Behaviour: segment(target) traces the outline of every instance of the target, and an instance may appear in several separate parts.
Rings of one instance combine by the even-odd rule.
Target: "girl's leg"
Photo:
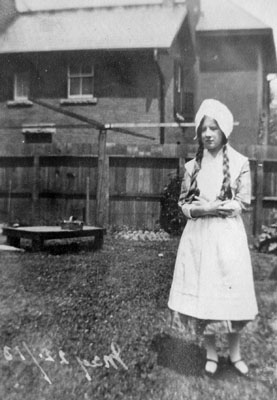
[[[214,334],[205,334],[204,337],[204,344],[207,351],[207,355],[206,356],[207,360],[205,368],[206,372],[213,374],[216,372],[217,368],[218,359],[218,355],[216,349],[216,339]]]
[[[229,347],[230,353],[230,358],[231,362],[234,366],[241,374],[246,375],[248,372],[248,368],[244,361],[242,359],[241,361],[240,344],[240,334],[238,333],[229,333],[228,336]]]

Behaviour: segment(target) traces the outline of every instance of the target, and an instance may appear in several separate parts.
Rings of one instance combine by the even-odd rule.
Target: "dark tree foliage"
[[[168,184],[164,188],[162,195],[161,202],[161,227],[167,232],[173,235],[180,235],[182,232],[186,223],[186,220],[181,210],[178,205],[178,200],[180,192],[181,184],[182,179],[178,175],[171,178]]]

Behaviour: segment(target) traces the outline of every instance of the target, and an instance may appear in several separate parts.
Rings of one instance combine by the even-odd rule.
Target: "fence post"
[[[12,209],[11,205],[12,203],[12,179],[9,179],[8,196],[8,224],[11,224],[12,220],[12,211],[11,213]]]
[[[90,179],[88,175],[86,178],[86,199],[85,216],[85,221],[86,225],[90,225]]]
[[[180,157],[179,160],[178,170],[178,174],[180,178],[183,178],[184,172],[184,168],[186,160],[184,157]]]
[[[38,155],[34,155],[33,171],[33,175],[32,196],[32,213],[31,217],[32,221],[32,225],[33,225],[37,224],[39,216],[39,162],[39,157]]]
[[[255,200],[256,198],[255,205],[255,209],[254,228],[254,235],[258,235],[261,231],[262,224],[263,220],[263,199],[264,177],[264,162],[258,158],[257,160],[256,169],[256,187]]]
[[[98,163],[97,182],[96,205],[96,224],[101,227],[107,224],[108,222],[109,195],[109,161],[107,156],[106,147],[106,143],[107,131],[104,129],[99,130],[98,147]]]

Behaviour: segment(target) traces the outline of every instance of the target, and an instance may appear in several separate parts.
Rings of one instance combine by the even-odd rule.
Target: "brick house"
[[[193,121],[194,112],[203,98],[214,97],[223,101],[231,108],[240,124],[233,138],[234,143],[253,144],[267,139],[258,137],[260,122],[266,120],[268,112],[268,91],[266,75],[277,70],[272,30],[228,0],[104,0],[91,0],[59,2],[40,0],[7,0],[2,8],[0,24],[0,105],[2,126],[46,123],[57,125],[55,140],[75,142],[93,140],[90,129],[76,129],[76,121],[32,103],[29,98],[40,99],[62,109],[71,110],[104,123],[123,122],[169,122],[180,121],[179,116],[187,122]],[[157,142],[184,143],[191,142],[193,135],[192,129],[185,130],[179,128],[167,130],[162,128],[140,131],[155,138]],[[140,138],[110,133],[108,140],[119,142],[144,142]],[[7,135],[0,135],[2,140],[22,140],[21,132],[16,130]]]
[[[186,71],[192,70],[195,60],[194,28],[199,10],[192,0],[137,0],[133,1],[119,0],[109,0],[103,1],[91,0],[59,2],[9,0],[11,17],[7,20],[0,36],[0,96],[1,124],[5,126],[43,123],[56,124],[57,128],[56,140],[81,141],[92,140],[91,129],[74,129],[75,120],[33,104],[31,98],[42,99],[55,106],[88,116],[102,123],[119,122],[153,122],[174,121],[177,113],[184,115],[189,120],[193,119],[194,103],[194,88],[192,80],[185,91],[183,84],[183,77]],[[164,129],[154,129],[150,134],[156,138],[156,142],[164,141]],[[126,142],[135,138],[111,134],[110,141],[116,140]],[[8,137],[18,141],[20,133],[13,131]],[[65,129],[59,130],[60,125],[68,126],[65,134]]]

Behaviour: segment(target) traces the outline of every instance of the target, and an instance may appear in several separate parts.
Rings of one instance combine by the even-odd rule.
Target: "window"
[[[7,102],[7,106],[12,108],[23,107],[30,107],[34,104],[29,100],[30,90],[30,73],[28,72],[15,72],[13,78],[13,100],[8,100]]]
[[[183,86],[184,80],[183,73],[183,69],[181,65],[179,64],[178,63],[177,70],[177,92],[180,97],[181,98],[182,98]]]
[[[18,72],[20,73],[15,73],[14,78],[14,99],[15,101],[28,100],[29,94],[29,73],[27,72]]]
[[[189,86],[191,86],[191,79],[187,70],[187,75],[185,75],[185,71],[183,65],[179,63],[175,63],[175,86],[174,113],[174,117],[180,122],[189,122],[193,121],[194,117],[194,100],[193,89]]]
[[[90,63],[74,63],[68,66],[68,98],[89,98],[93,97],[94,91],[94,66]]]
[[[184,96],[184,72],[183,67],[181,64],[177,63],[175,65],[175,74],[174,72],[175,78],[175,92],[174,111],[174,115],[176,119],[181,121],[185,119],[183,106]]]

